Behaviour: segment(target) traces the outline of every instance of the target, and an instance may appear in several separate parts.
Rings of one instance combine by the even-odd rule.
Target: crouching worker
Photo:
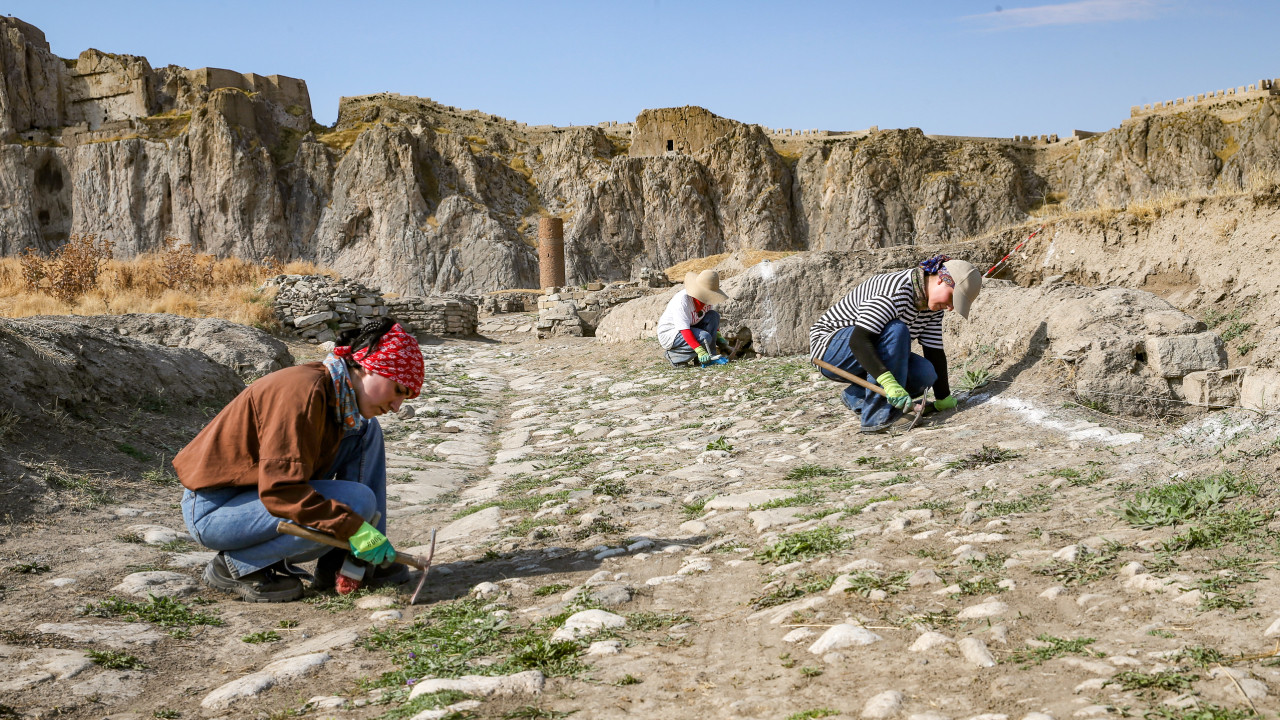
[[[683,289],[676,293],[668,303],[660,318],[657,329],[659,343],[666,352],[667,359],[674,365],[681,365],[695,359],[702,365],[728,363],[727,359],[718,356],[714,351],[719,343],[728,347],[728,342],[718,333],[720,314],[710,306],[729,300],[727,296],[720,291],[718,273],[713,270],[706,270],[701,273],[691,272],[687,274]]]
[[[888,398],[850,383],[841,396],[845,405],[860,415],[862,432],[878,432],[888,429],[914,397],[920,397],[932,386],[936,399],[931,410],[950,410],[958,403],[950,394],[942,330],[943,311],[952,310],[967,319],[971,304],[980,292],[982,276],[970,263],[938,255],[911,269],[872,276],[849,292],[842,300],[825,312],[810,329],[811,356],[876,384],[886,390]],[[920,343],[924,356],[910,352],[912,339]],[[848,382],[833,373],[822,371],[828,379]]]
[[[300,599],[304,590],[292,563],[318,559],[313,587],[349,592],[359,585],[336,575],[349,553],[276,531],[281,519],[309,527],[349,543],[351,553],[362,571],[365,585],[407,581],[407,567],[393,562],[396,554],[386,537],[386,465],[383,435],[376,417],[399,409],[403,401],[417,396],[424,380],[423,358],[417,340],[390,318],[344,334],[324,361],[282,369],[255,381],[232,401],[174,458],[173,464],[184,489],[181,509],[187,528],[198,542],[219,552],[204,570],[205,583],[253,602],[279,602]]]

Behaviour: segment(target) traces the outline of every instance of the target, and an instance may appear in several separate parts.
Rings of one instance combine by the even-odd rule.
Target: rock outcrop
[[[145,58],[89,50],[67,63],[52,55],[41,31],[14,18],[0,19],[0,194],[0,254],[51,250],[76,231],[111,238],[120,258],[161,248],[166,235],[189,241],[195,250],[252,259],[311,260],[389,292],[419,295],[526,288],[537,284],[536,224],[550,214],[564,218],[567,283],[633,279],[642,267],[667,267],[686,260],[742,249],[835,251],[957,241],[1019,223],[1046,204],[1074,210],[1113,207],[1174,193],[1208,192],[1249,186],[1280,173],[1280,98],[1265,94],[1125,120],[1117,131],[1054,143],[928,136],[914,129],[781,136],[695,107],[645,110],[634,124],[575,127],[529,126],[487,114],[389,93],[343,99],[333,129],[312,123],[305,82],[215,69],[152,68]]]

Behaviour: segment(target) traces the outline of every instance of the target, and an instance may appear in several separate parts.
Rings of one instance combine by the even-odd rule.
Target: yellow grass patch
[[[731,257],[731,253],[723,253],[701,258],[696,258],[684,261],[668,268],[664,271],[672,283],[682,283],[689,272],[701,272],[715,267]],[[750,249],[737,251],[742,261],[742,269],[747,269],[765,260],[774,261],[793,255],[794,251],[770,251]],[[723,279],[731,275],[721,275]]]
[[[86,291],[65,302],[52,297],[45,286],[33,290],[24,282],[21,260],[15,257],[0,258],[0,316],[16,318],[38,315],[90,315],[140,313],[171,313],[193,318],[216,317],[270,331],[280,329],[272,305],[274,289],[259,290],[265,280],[278,274],[337,275],[308,262],[273,263],[261,264],[237,258],[219,259],[211,255],[193,253],[188,248],[171,246],[164,252],[141,255],[130,260],[108,260],[104,262],[94,285]]]

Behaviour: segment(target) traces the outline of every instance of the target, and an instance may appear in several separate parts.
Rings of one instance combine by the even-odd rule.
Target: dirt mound
[[[110,331],[146,342],[176,348],[186,348],[202,352],[220,364],[230,368],[247,381],[294,364],[294,359],[285,343],[260,330],[224,320],[214,318],[196,319],[170,314],[128,314],[65,318],[66,320],[87,326]]]
[[[56,488],[92,495],[112,491],[121,470],[168,472],[164,461],[184,445],[201,425],[245,386],[235,372],[197,350],[163,347],[65,318],[42,317],[17,320],[0,319],[0,362],[6,370],[0,377],[0,458],[0,506],[16,520],[26,515],[47,489]]]

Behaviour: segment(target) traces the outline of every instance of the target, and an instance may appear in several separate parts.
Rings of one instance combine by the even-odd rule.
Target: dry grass
[[[689,272],[701,272],[715,267],[734,255],[727,253],[723,253],[701,258],[696,258],[684,261],[668,268],[664,271],[671,282],[676,283],[682,283]],[[766,260],[773,261],[796,254],[790,251],[770,251],[750,249],[738,251],[738,255],[742,261],[742,271]],[[738,273],[735,267],[732,272],[721,272],[722,281]]]
[[[347,128],[318,135],[315,139],[331,148],[345,153],[363,132],[375,124],[362,122]]]
[[[0,258],[0,316],[16,318],[37,315],[89,315],[139,313],[170,313],[190,317],[217,317],[271,331],[279,327],[272,308],[273,291],[258,291],[265,280],[278,274],[334,274],[307,262],[260,264],[236,258],[218,259],[211,255],[197,254],[184,247],[171,245],[165,252],[145,254],[130,260],[107,260],[103,262],[94,284],[81,294],[66,301],[51,296],[47,287],[32,289],[24,279],[21,259],[14,257]]]

